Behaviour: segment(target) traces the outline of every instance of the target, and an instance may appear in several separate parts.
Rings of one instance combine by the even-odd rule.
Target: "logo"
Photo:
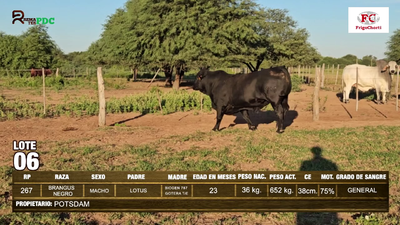
[[[25,15],[23,11],[21,10],[16,10],[12,11],[12,17],[13,19],[12,24],[15,24],[16,20],[17,21],[21,22],[21,24],[25,24],[25,22],[28,22],[29,25],[46,24],[54,24],[54,17],[49,18],[45,17],[29,18],[24,18]]]
[[[380,18],[378,14],[374,12],[370,11],[366,11],[368,12],[363,12],[358,15],[358,20],[361,24],[366,25],[372,25],[378,22],[379,22]]]
[[[348,7],[348,33],[389,33],[389,7]]]

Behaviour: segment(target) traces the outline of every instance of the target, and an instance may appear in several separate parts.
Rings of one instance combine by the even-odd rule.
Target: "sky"
[[[298,27],[307,29],[310,35],[309,42],[324,56],[341,57],[350,53],[361,58],[366,55],[374,55],[379,59],[385,57],[384,53],[387,49],[387,42],[395,30],[400,29],[400,0],[338,0],[334,1],[310,0],[278,0],[274,1],[266,0],[256,0],[257,3],[264,7],[273,8],[287,9],[291,17],[298,22]],[[48,26],[48,33],[61,49],[66,53],[77,51],[86,51],[92,42],[98,39],[103,31],[103,27],[109,16],[115,13],[116,9],[123,7],[127,0],[79,0],[57,1],[52,0],[30,1],[16,0],[10,1],[0,0],[0,31],[14,35],[22,34],[31,25],[18,23],[12,24],[12,10],[23,10],[26,17],[55,17],[54,24]],[[348,7],[389,7],[389,33],[377,34],[358,34],[348,33]]]

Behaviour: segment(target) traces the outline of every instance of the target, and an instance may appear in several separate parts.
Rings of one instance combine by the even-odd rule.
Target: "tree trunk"
[[[138,72],[138,68],[136,66],[134,69],[133,77],[133,81],[137,81]]]
[[[174,90],[178,90],[180,85],[181,76],[180,74],[181,68],[180,66],[176,66],[175,80],[173,84],[173,88]]]
[[[182,69],[180,72],[180,84],[181,84],[183,80],[184,72]]]
[[[172,67],[168,65],[167,65],[163,67],[163,70],[166,78],[165,85],[166,86],[171,86],[172,88],[173,84],[172,86],[172,81],[173,65]]]

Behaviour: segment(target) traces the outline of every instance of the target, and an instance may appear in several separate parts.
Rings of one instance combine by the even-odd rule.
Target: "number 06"
[[[31,171],[35,171],[38,170],[39,166],[39,154],[36,152],[30,152],[27,154],[26,154],[22,152],[18,152],[14,154],[14,160],[13,165],[14,163],[14,167],[17,171],[21,171],[25,169],[26,168]]]

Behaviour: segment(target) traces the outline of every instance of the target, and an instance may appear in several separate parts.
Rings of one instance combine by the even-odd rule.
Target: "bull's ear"
[[[389,66],[390,65],[386,65],[386,66],[382,68],[381,72],[383,73],[387,71],[387,69]]]
[[[207,70],[203,71],[198,75],[198,80],[202,80],[205,76],[206,77],[207,74]]]

